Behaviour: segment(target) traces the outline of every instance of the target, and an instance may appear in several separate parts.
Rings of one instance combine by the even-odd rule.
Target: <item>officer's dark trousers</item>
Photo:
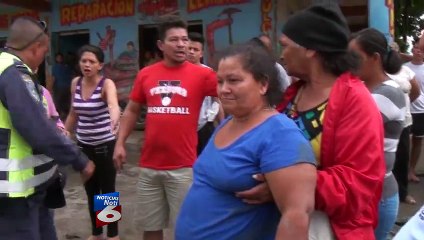
[[[47,208],[43,204],[45,193],[38,193],[26,199],[22,198],[17,199],[5,198],[0,198],[0,239],[15,240],[57,240],[57,237],[53,217],[53,211]]]

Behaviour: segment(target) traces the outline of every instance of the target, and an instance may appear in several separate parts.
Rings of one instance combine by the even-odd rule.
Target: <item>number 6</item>
[[[108,223],[114,222],[119,220],[120,218],[121,220],[121,213],[113,209],[117,206],[108,206],[100,212],[98,213],[97,218],[101,221]],[[110,216],[111,215],[113,216]]]

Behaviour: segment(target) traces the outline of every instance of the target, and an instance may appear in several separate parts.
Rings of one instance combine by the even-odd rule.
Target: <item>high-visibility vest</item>
[[[49,180],[56,176],[57,166],[54,162],[53,159],[41,154],[35,154],[30,146],[14,128],[11,120],[9,112],[0,100],[0,197],[7,197],[12,198],[23,197],[27,197],[33,194],[50,182]],[[0,75],[9,67],[13,65],[19,66],[18,69],[25,69],[27,72],[32,73],[31,69],[27,66],[17,57],[7,52],[2,52],[0,55]],[[39,96],[40,92],[35,92],[37,88],[29,75],[23,71],[21,79],[25,82],[27,88],[34,97],[35,101],[41,102],[43,99],[35,97],[35,94]],[[34,119],[28,119],[28,121],[34,121]]]

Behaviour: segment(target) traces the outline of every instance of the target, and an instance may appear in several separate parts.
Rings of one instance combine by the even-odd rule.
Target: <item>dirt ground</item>
[[[68,177],[67,184],[65,188],[65,194],[67,201],[67,206],[61,209],[55,210],[55,221],[59,240],[75,239],[76,240],[81,239],[85,240],[90,236],[91,231],[87,201],[86,195],[78,173],[75,173],[72,169],[68,169]],[[128,162],[125,166],[123,171],[117,175],[116,185],[116,189],[120,194],[120,203],[122,207],[122,218],[119,222],[119,233],[121,240],[134,240],[142,239],[141,232],[133,221],[134,217],[136,181],[137,182],[139,168],[137,166],[139,155],[140,147],[142,140],[143,131],[137,131],[132,134],[127,142],[127,146]],[[167,240],[171,239],[168,232],[167,235]],[[106,228],[104,228],[104,233],[106,236]]]

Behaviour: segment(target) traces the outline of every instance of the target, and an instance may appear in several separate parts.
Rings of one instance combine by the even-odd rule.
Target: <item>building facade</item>
[[[216,52],[234,43],[244,42],[260,34],[266,34],[270,36],[274,43],[276,53],[279,51],[277,41],[284,23],[290,15],[316,2],[327,2],[336,0],[161,0],[51,0],[49,11],[40,11],[13,6],[3,5],[0,11],[0,45],[7,35],[6,30],[11,21],[18,16],[29,15],[46,21],[51,35],[51,53],[46,62],[47,77],[56,53],[60,52],[65,55],[74,55],[79,47],[88,43],[99,46],[104,51],[106,59],[104,69],[104,74],[116,82],[121,100],[125,100],[131,87],[136,74],[140,68],[153,62],[159,58],[158,50],[156,46],[157,34],[156,28],[159,18],[164,15],[175,14],[180,16],[188,22],[190,31],[202,33],[205,38],[205,54],[204,61],[207,63],[212,61]],[[391,16],[392,0],[338,0],[342,11],[347,18],[352,30],[357,30],[366,27],[374,27],[385,33],[389,39],[393,33]]]

